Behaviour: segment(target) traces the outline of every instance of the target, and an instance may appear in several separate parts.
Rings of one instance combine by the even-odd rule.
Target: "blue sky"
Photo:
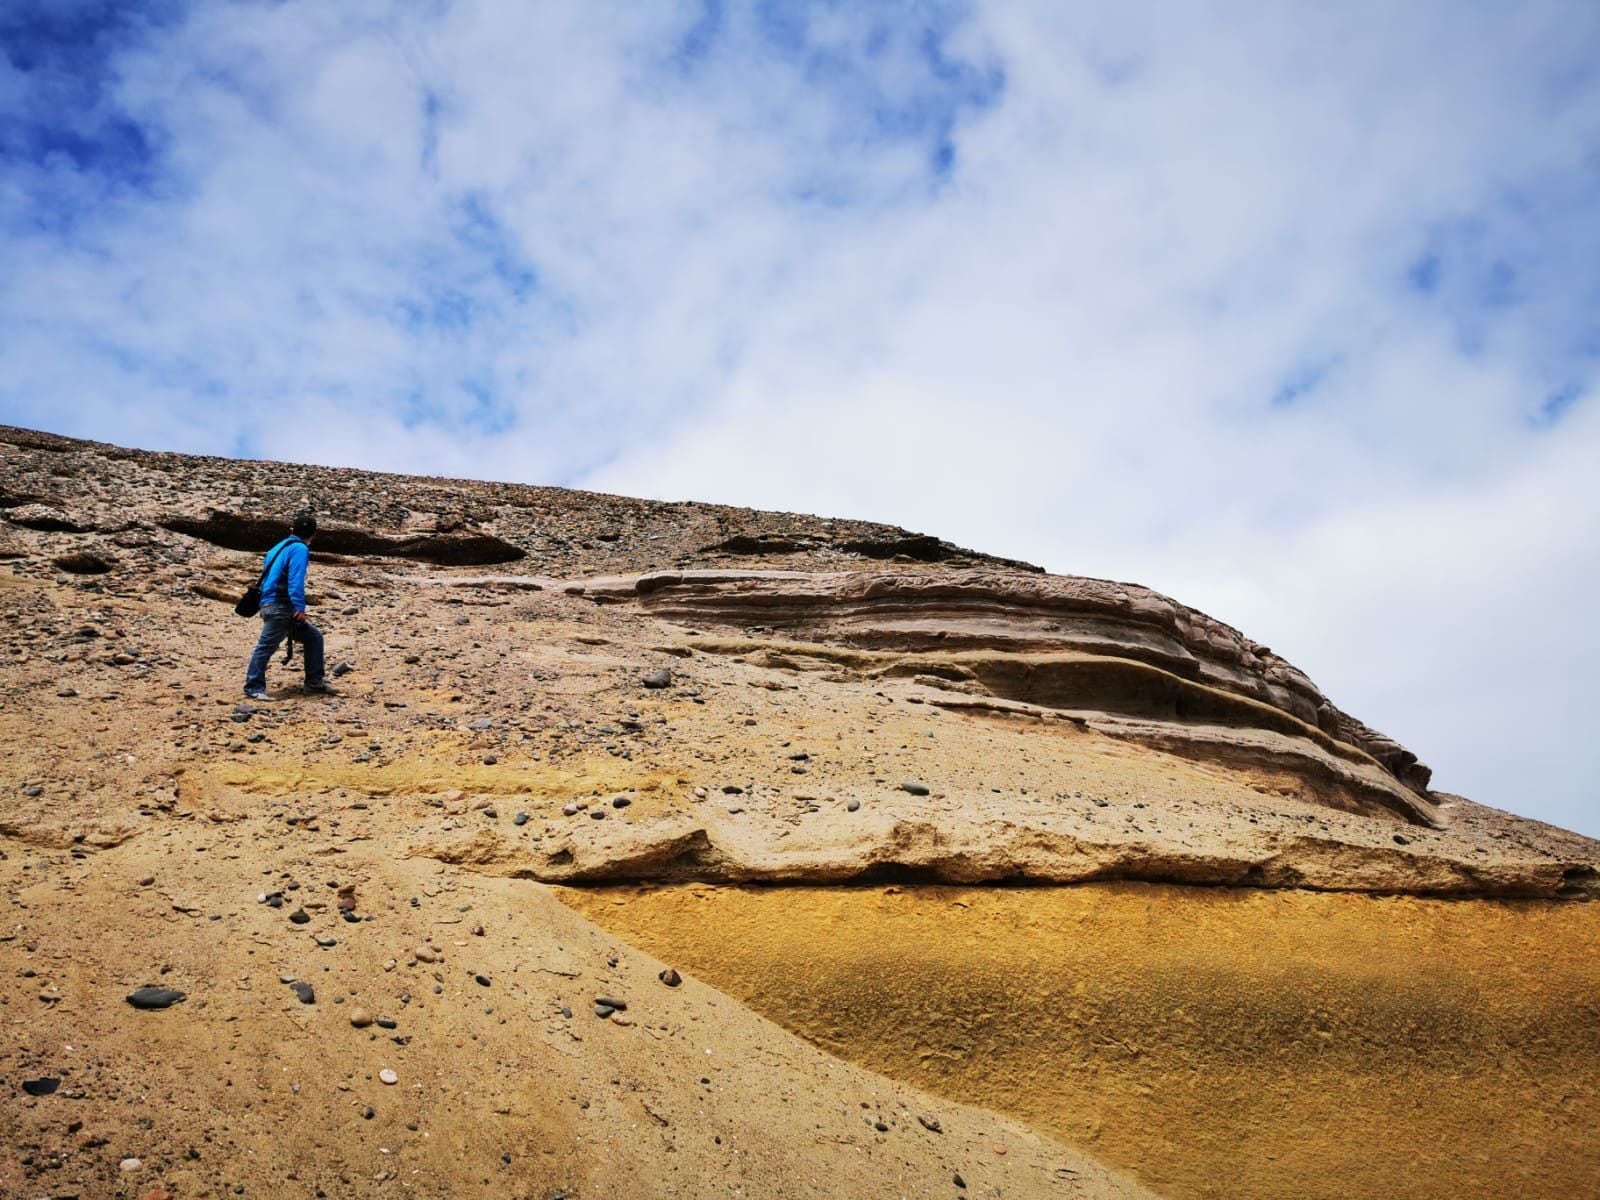
[[[387,3],[11,0],[0,22],[0,420],[129,445],[539,482],[888,520],[1063,571],[1143,581],[1235,624],[1303,666],[1343,706],[1421,752],[1443,788],[1600,836],[1599,636],[1588,614],[1600,583],[1600,6],[1580,1],[1133,5],[1084,3]]]

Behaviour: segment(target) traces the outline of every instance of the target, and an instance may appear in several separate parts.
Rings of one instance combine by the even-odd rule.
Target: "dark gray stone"
[[[146,985],[136,989],[126,997],[126,1002],[138,1009],[153,1010],[165,1009],[175,1003],[183,1001],[187,996],[184,992],[174,989]]]

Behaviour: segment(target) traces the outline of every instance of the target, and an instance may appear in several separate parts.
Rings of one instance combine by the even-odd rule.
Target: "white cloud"
[[[132,187],[108,152],[0,157],[0,237],[13,268],[0,288],[0,418],[135,444],[518,479],[889,520],[1058,570],[1138,579],[1236,624],[1301,664],[1340,704],[1418,750],[1446,788],[1600,835],[1590,680],[1600,660],[1587,612],[1596,574],[1600,235],[1599,11],[1589,4],[1225,5],[1137,19],[1122,5],[1013,4],[897,10],[732,7],[718,21],[670,4],[504,6],[460,0],[428,6],[199,5],[187,21],[122,34],[94,108],[131,114],[159,147],[156,178]],[[62,198],[70,229],[41,228],[38,196]],[[1578,398],[1544,426],[1540,409],[1557,394]]]

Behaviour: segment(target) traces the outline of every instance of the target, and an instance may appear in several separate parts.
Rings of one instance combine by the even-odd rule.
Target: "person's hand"
[[[304,623],[307,619],[306,613],[303,611],[298,611],[293,614],[293,620]]]

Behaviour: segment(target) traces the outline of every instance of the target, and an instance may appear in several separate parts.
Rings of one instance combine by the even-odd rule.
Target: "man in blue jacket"
[[[322,632],[306,618],[305,580],[309,556],[308,546],[317,533],[316,515],[304,510],[293,517],[290,536],[273,547],[266,556],[261,588],[262,632],[250,660],[245,683],[245,697],[255,701],[271,699],[266,691],[266,669],[271,657],[286,636],[304,646],[305,692],[332,695],[338,692],[324,680],[324,642]]]

